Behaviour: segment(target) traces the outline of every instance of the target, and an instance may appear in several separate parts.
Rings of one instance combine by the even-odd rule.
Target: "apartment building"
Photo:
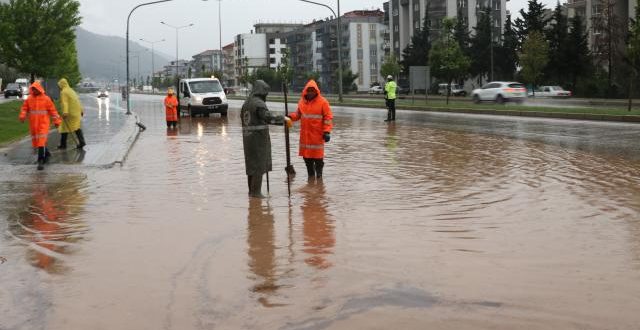
[[[234,40],[235,78],[238,82],[245,73],[251,73],[261,67],[267,67],[268,63],[267,51],[265,46],[266,44],[266,34],[262,33],[258,34],[251,32],[252,33],[244,34],[238,34]]]
[[[580,16],[584,18],[585,28],[588,34],[589,49],[598,51],[594,47],[601,43],[603,37],[604,13],[607,7],[610,6],[612,12],[615,17],[617,22],[629,22],[630,18],[633,18],[635,14],[635,7],[637,3],[635,0],[568,0],[566,5],[568,17]]]
[[[234,43],[230,43],[222,47],[224,48],[222,49],[223,59],[223,82],[224,86],[237,86],[237,81],[235,75],[235,66],[234,47]]]
[[[388,24],[390,31],[389,38],[390,50],[397,58],[401,60],[402,52],[410,42],[414,32],[422,28],[425,15],[429,11],[427,23],[434,38],[438,35],[441,28],[442,18],[449,17],[465,20],[469,27],[469,31],[473,33],[480,16],[484,14],[483,8],[491,8],[492,24],[494,31],[494,37],[496,41],[500,40],[507,13],[505,0],[391,0],[383,5],[387,14],[384,19]]]
[[[272,69],[277,69],[281,64],[283,54],[283,50],[288,49],[285,40],[286,33],[292,32],[304,26],[302,24],[286,23],[258,23],[253,26],[257,34],[265,34],[267,42],[265,45],[268,57],[268,67]]]
[[[222,66],[222,52],[219,50],[207,50],[195,55],[191,57],[193,58],[191,65],[193,70],[192,74],[196,76],[201,76],[206,73],[209,73],[215,71],[220,71]]]

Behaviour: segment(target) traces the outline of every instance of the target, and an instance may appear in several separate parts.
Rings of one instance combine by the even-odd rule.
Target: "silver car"
[[[472,98],[475,104],[484,101],[492,101],[501,104],[510,101],[520,103],[525,102],[527,95],[526,87],[522,83],[514,82],[503,82],[497,81],[495,82],[489,82],[481,88],[472,91]]]

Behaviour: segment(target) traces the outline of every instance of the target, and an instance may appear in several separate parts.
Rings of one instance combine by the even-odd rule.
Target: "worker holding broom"
[[[77,138],[75,141],[77,149],[82,149],[86,144],[81,127],[82,117],[84,116],[82,105],[77,94],[70,86],[68,82],[64,77],[57,82],[60,89],[60,100],[62,123],[59,129],[60,135],[60,142],[58,149],[67,149],[67,141],[69,133],[75,134]]]

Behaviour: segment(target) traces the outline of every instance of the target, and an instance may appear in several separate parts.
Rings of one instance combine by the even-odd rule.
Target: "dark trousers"
[[[78,143],[79,143],[77,147],[80,148],[84,147],[86,144],[83,134],[82,130],[80,129],[79,129],[74,132],[76,135],[78,139]],[[62,149],[66,149],[67,147],[68,133],[60,133],[61,138],[59,148]]]
[[[318,178],[322,178],[323,172],[324,162],[322,158],[303,158],[307,169],[309,178],[317,177]]]
[[[166,121],[167,125],[167,128],[172,128],[170,127],[176,128],[177,126],[177,121]]]
[[[52,154],[48,151],[46,147],[39,147],[37,148],[38,158],[38,163],[42,163],[46,162],[51,155]]]
[[[387,121],[395,121],[396,117],[395,115],[396,111],[395,104],[395,99],[386,99],[386,105],[388,109]]]

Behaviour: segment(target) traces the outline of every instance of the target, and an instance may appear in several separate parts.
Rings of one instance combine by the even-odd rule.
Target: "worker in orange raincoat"
[[[54,125],[57,127],[61,124],[61,119],[58,114],[54,104],[50,97],[46,95],[44,90],[40,83],[37,81],[30,86],[30,94],[23,104],[19,117],[21,122],[28,118],[30,127],[30,131],[32,142],[32,146],[38,150],[38,170],[44,170],[44,163],[48,161],[50,154],[46,147],[50,124],[50,117],[53,118]]]
[[[324,144],[330,141],[330,134],[333,126],[332,121],[333,116],[328,101],[321,95],[320,90],[317,84],[314,80],[310,80],[303,89],[302,96],[298,103],[298,107],[296,111],[288,116],[294,121],[301,121],[299,149],[299,155],[303,157],[308,173],[309,179],[317,178],[321,179],[323,174],[324,160]]]
[[[165,109],[166,113],[166,117],[167,127],[172,128],[170,127],[176,128],[178,117],[177,106],[178,108],[178,101],[174,93],[174,88],[168,88],[167,95],[164,100]]]

